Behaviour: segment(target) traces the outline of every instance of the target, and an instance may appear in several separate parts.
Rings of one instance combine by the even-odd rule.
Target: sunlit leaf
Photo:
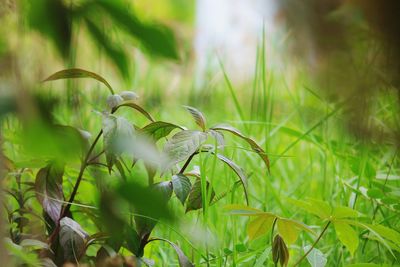
[[[263,214],[274,216],[272,213],[267,213],[261,210],[244,205],[238,204],[229,204],[231,205],[227,205],[224,207],[227,211],[229,215],[249,216],[254,216],[265,215]]]
[[[349,251],[351,255],[353,255],[357,248],[359,243],[359,240],[357,232],[348,224],[343,222],[335,221],[334,224],[335,230],[337,235],[339,239],[343,244]]]
[[[63,179],[64,167],[59,165],[55,163],[53,163],[39,170],[36,177],[35,186],[36,196],[45,211],[56,224],[60,217],[62,206],[62,202],[64,199],[62,184]]]
[[[187,109],[194,119],[197,125],[201,127],[204,132],[206,128],[206,120],[203,114],[198,110],[192,107],[188,106],[183,106]]]
[[[114,94],[113,90],[109,83],[102,77],[96,73],[81,69],[77,68],[73,68],[71,69],[67,69],[59,71],[53,74],[47,78],[43,80],[43,82],[48,81],[58,80],[60,79],[81,78],[91,78],[103,83],[110,90],[111,94]]]
[[[250,240],[253,240],[269,232],[271,229],[276,216],[272,216],[269,214],[264,214],[256,217],[256,218],[249,222],[247,229],[248,237],[249,235]]]
[[[182,174],[177,174],[172,177],[172,181],[173,189],[176,195],[182,204],[183,206],[188,196],[191,189],[191,183],[189,179],[189,178]]]
[[[262,148],[253,140],[243,135],[240,131],[233,127],[229,125],[218,125],[211,128],[212,129],[218,131],[227,131],[241,138],[246,141],[257,154],[261,157],[265,164],[269,172],[270,170],[270,163],[269,158]]]
[[[344,218],[355,218],[359,216],[359,213],[355,210],[352,209],[348,207],[342,206],[338,206],[333,209],[332,217],[339,219]]]
[[[278,219],[277,224],[277,229],[279,233],[288,245],[292,244],[297,240],[300,230],[297,226],[297,225],[293,223],[293,221],[285,219]]]
[[[288,199],[289,202],[294,205],[321,218],[322,219],[328,219],[331,214],[331,210],[332,210],[328,203],[322,201],[314,200],[305,201],[292,199]]]

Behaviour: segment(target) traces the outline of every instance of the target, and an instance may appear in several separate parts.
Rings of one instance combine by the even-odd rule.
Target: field
[[[3,14],[2,60],[8,64],[1,76],[0,105],[0,122],[2,193],[2,261],[5,266],[326,266],[400,266],[400,166],[398,147],[399,112],[398,89],[394,84],[362,82],[337,81],[327,88],[309,72],[304,62],[292,62],[289,57],[277,58],[282,64],[275,64],[265,42],[259,42],[254,79],[241,85],[233,83],[221,60],[217,75],[206,79],[203,88],[197,88],[192,58],[174,59],[187,52],[190,45],[186,39],[192,32],[182,34],[176,46],[160,47],[145,34],[159,34],[157,40],[168,41],[170,37],[138,23],[139,33],[125,32],[116,26],[111,39],[121,41],[113,47],[99,30],[97,16],[84,16],[85,9],[75,11],[86,26],[72,28],[71,39],[51,34],[45,26],[51,17],[29,27],[29,15]],[[99,10],[108,10],[112,22],[134,23],[116,1],[99,1]],[[371,77],[375,73],[359,60],[353,67],[365,77]],[[185,28],[192,16],[179,17],[172,9],[158,15],[161,19],[170,16],[178,17]],[[137,44],[145,52],[126,53]],[[132,36],[138,40],[131,45],[123,46]],[[69,55],[62,54],[68,39]],[[369,90],[359,91],[361,85],[372,86]],[[43,0],[42,5],[62,9]],[[18,21],[25,25],[18,29]],[[7,32],[11,26],[16,32]]]

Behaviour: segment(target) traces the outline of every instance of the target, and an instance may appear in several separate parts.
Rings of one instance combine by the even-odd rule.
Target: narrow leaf
[[[246,141],[257,154],[261,157],[265,164],[268,170],[269,173],[270,169],[270,163],[269,158],[262,148],[253,140],[243,135],[240,131],[233,127],[229,125],[218,125],[211,128],[211,129],[219,131],[227,131],[241,138]]]
[[[315,248],[314,247],[308,255],[307,254],[307,259],[311,266],[312,267],[323,267],[326,265],[327,261],[327,259],[325,255],[319,250]],[[311,247],[312,246],[308,245],[304,247],[304,252],[307,252]]]
[[[114,94],[114,92],[111,86],[104,78],[97,74],[96,73],[77,68],[70,68],[72,69],[67,69],[59,71],[53,74],[44,80],[43,81],[43,82],[56,80],[60,79],[81,78],[92,78],[106,85],[112,94]]]
[[[123,102],[117,106],[116,106],[114,110],[116,111],[117,110],[121,107],[129,107],[138,111],[142,114],[148,119],[152,122],[154,122],[155,121],[151,115],[143,108],[135,103],[133,102],[135,101],[128,100]]]
[[[188,106],[183,106],[187,109],[194,119],[197,125],[201,127],[204,132],[206,128],[206,120],[204,116],[200,111],[195,108]]]

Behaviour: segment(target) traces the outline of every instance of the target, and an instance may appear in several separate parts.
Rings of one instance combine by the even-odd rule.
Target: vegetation
[[[268,61],[264,41],[259,46],[253,84],[235,88],[221,61],[222,79],[201,91],[192,90],[194,77],[184,72],[177,88],[169,89],[171,79],[170,63],[185,67],[185,48],[177,46],[177,39],[168,27],[147,22],[127,7],[125,1],[71,1],[41,0],[34,4],[22,0],[18,6],[2,12],[1,20],[21,34],[5,33],[2,38],[1,57],[8,67],[1,76],[0,107],[1,174],[2,178],[2,230],[6,255],[1,259],[4,265],[19,266],[179,266],[394,266],[400,265],[400,188],[400,171],[397,134],[399,107],[396,92],[391,84],[375,85],[385,93],[368,96],[367,125],[378,126],[370,131],[354,131],[348,126],[355,114],[349,114],[349,104],[355,106],[354,95],[343,95],[333,100],[328,98],[309,74],[302,71],[302,65],[282,70]],[[39,32],[40,42],[55,53],[41,54],[43,62],[34,61],[39,71],[24,66],[28,60],[22,48],[33,47]],[[149,59],[130,59],[127,39],[147,55]],[[112,22],[115,33],[105,29],[108,22]],[[18,48],[12,47],[13,38],[18,38]],[[144,60],[152,67],[141,69]]]

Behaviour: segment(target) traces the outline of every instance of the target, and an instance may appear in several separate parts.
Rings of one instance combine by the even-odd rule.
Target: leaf
[[[299,230],[293,222],[294,221],[279,218],[277,222],[277,226],[279,234],[281,235],[284,240],[288,245],[292,244],[296,241],[299,234]]]
[[[62,206],[62,202],[64,198],[62,186],[62,179],[65,168],[53,162],[44,168],[40,169],[36,176],[35,185],[36,196],[45,211],[55,223],[59,223],[58,222],[61,212]]]
[[[152,116],[144,109],[143,108],[132,101],[123,101],[122,103],[115,107],[115,111],[119,109],[121,107],[130,107],[138,111],[142,114],[148,119],[152,122],[154,122],[154,120]]]
[[[391,241],[397,245],[400,246],[400,233],[390,228],[386,227],[382,225],[378,225],[366,224],[367,225],[378,234],[383,237]]]
[[[218,125],[211,128],[212,130],[221,131],[227,131],[241,138],[246,141],[257,154],[261,157],[265,164],[268,170],[269,173],[270,171],[270,163],[269,159],[267,155],[261,147],[253,140],[243,135],[240,131],[233,127],[229,125]]]
[[[325,255],[319,250],[315,248],[314,247],[308,255],[307,254],[307,259],[311,266],[312,267],[323,267],[326,265],[327,261],[327,259]],[[304,247],[304,252],[306,253],[311,247],[312,246],[308,245]]]
[[[200,111],[195,108],[188,106],[183,106],[187,109],[194,119],[197,125],[201,127],[204,132],[206,128],[206,120],[204,116]]]
[[[105,114],[103,117],[102,127],[104,144],[104,148],[107,160],[107,165],[111,174],[111,169],[115,161],[115,157],[121,155],[127,148],[128,143],[132,142],[134,135],[134,127],[126,119],[122,117],[118,117],[114,115]]]
[[[231,205],[226,205],[225,208],[228,212],[229,215],[249,216],[254,216],[267,215],[276,216],[271,213],[267,213],[261,210],[250,207],[245,205],[237,204],[229,204]]]
[[[59,243],[63,249],[64,255],[64,261],[70,261],[74,262],[82,257],[85,249],[85,244],[89,236],[82,228],[77,222],[68,217],[63,217],[60,221],[60,230],[59,237],[60,235]]]
[[[87,28],[93,40],[97,46],[103,48],[106,54],[113,63],[117,66],[118,70],[123,78],[126,78],[130,76],[129,65],[127,60],[128,56],[124,50],[120,48],[117,44],[114,44],[103,29],[95,24],[98,24],[87,18],[85,20]]]
[[[198,150],[201,145],[205,142],[207,138],[207,134],[200,131],[185,130],[179,132],[172,137],[164,146],[164,151],[169,159],[169,163],[165,169],[169,168],[173,165],[188,158]]]
[[[49,249],[49,245],[46,243],[39,240],[33,239],[23,239],[20,244],[20,246],[25,247],[32,247],[34,249]]]
[[[72,36],[71,21],[71,14],[61,0],[37,0],[34,4],[24,5],[24,7],[28,6],[28,12],[27,16],[29,24],[32,28],[38,31],[53,42],[61,56],[67,60],[70,50]]]
[[[67,69],[59,71],[53,74],[44,80],[42,81],[44,82],[48,81],[52,81],[60,79],[81,78],[92,78],[106,85],[112,94],[114,94],[114,92],[112,88],[108,82],[102,77],[96,73],[77,68],[70,68],[72,69]]]
[[[253,267],[262,267],[266,265],[264,265],[265,261],[269,258],[269,255],[271,251],[271,247],[267,247],[263,252],[257,259]]]
[[[354,253],[358,246],[359,242],[358,235],[352,227],[348,224],[343,222],[337,221],[335,221],[334,224],[335,230],[337,235],[339,239],[343,244],[349,251],[353,257]]]
[[[143,256],[144,255],[139,255],[140,253],[140,238],[137,232],[131,226],[127,226],[126,232],[126,236],[125,238],[127,246],[127,249],[135,255],[139,257]]]
[[[331,214],[331,208],[328,203],[320,201],[315,201],[317,200],[307,202],[305,201],[292,199],[288,199],[289,202],[294,205],[300,208],[321,218],[322,219],[328,219]]]
[[[192,263],[190,261],[187,257],[183,252],[179,246],[170,241],[166,239],[160,238],[155,238],[148,241],[154,241],[159,240],[157,241],[162,241],[166,242],[172,246],[176,252],[178,256],[179,266],[182,267],[192,267],[196,266]]]
[[[146,24],[140,21],[126,6],[124,2],[115,0],[111,1],[107,0],[99,0],[92,3],[102,8],[102,11],[111,18],[113,22],[121,27],[138,40],[142,45],[150,54],[173,59],[178,59],[178,53],[176,48],[176,44],[174,36],[171,30],[162,25],[150,24]]]
[[[215,139],[219,148],[223,150],[225,146],[225,144],[224,135],[221,133],[211,129],[210,128],[209,132],[211,136]]]
[[[376,199],[380,199],[384,197],[384,195],[382,191],[383,190],[381,190],[377,188],[372,188],[368,189],[367,193],[368,197]]]
[[[202,208],[202,200],[201,183],[201,179],[197,178],[190,191],[186,205],[186,213],[193,210],[197,210]],[[215,195],[215,191],[211,188],[211,194],[210,203],[211,203]],[[210,185],[208,181],[206,183],[207,196],[208,194],[208,190],[210,190]]]
[[[142,128],[142,131],[149,135],[156,141],[157,141],[162,138],[167,136],[175,129],[179,129],[184,130],[184,128],[178,125],[177,125],[170,123],[161,121],[157,121],[149,124]]]
[[[385,264],[384,265],[380,264],[368,263],[357,263],[355,264],[350,264],[345,266],[348,267],[381,267],[390,266]]]
[[[355,210],[352,209],[348,207],[342,206],[336,206],[333,211],[332,216],[337,219],[346,218],[354,218],[359,217],[359,213]]]
[[[188,196],[191,189],[191,183],[188,177],[182,174],[177,174],[172,177],[172,181],[173,189],[176,195],[182,204],[183,206],[185,202],[185,201]]]
[[[247,188],[247,178],[243,170],[235,163],[231,160],[227,158],[220,154],[217,154],[218,159],[219,159],[228,165],[237,175],[239,177],[243,187],[245,195],[246,203],[249,204]]]
[[[247,232],[250,240],[253,240],[267,233],[271,230],[273,223],[276,217],[272,215],[268,214],[263,214],[258,216],[248,224]]]

